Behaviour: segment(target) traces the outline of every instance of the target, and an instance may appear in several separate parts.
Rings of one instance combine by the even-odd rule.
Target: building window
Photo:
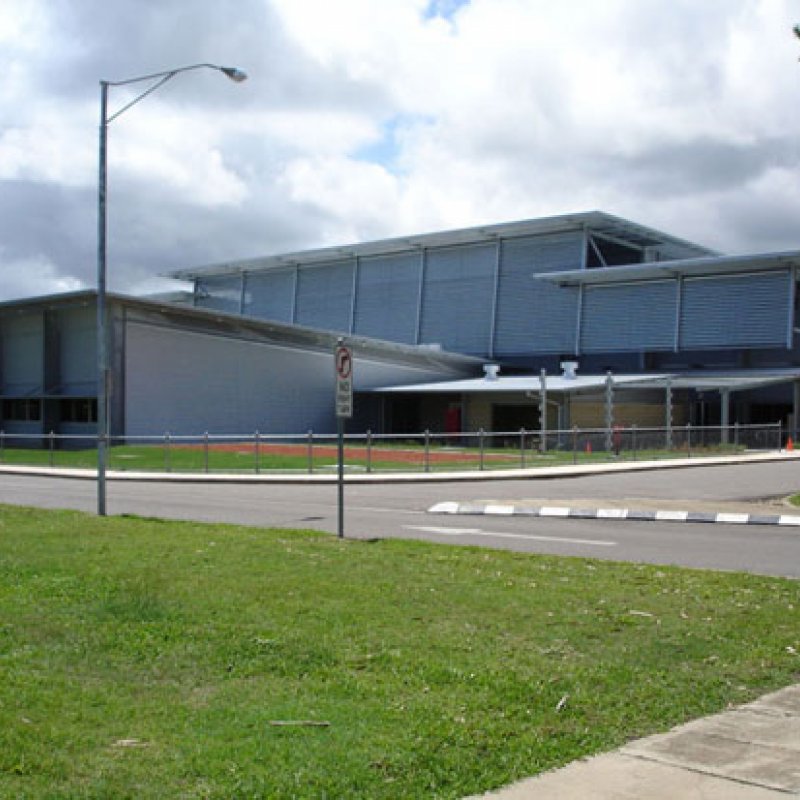
[[[71,398],[59,400],[59,418],[61,422],[78,423],[97,423],[97,403],[96,399],[88,398]]]
[[[641,263],[643,259],[643,252],[640,248],[617,241],[613,241],[597,235],[590,235],[587,240],[586,261],[586,268],[589,269],[623,265],[629,265]]]
[[[2,401],[2,418],[6,421],[39,421],[41,418],[41,401],[37,399],[6,399]]]

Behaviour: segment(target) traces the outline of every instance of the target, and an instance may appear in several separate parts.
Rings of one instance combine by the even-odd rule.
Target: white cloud
[[[62,273],[58,266],[45,257],[38,256],[22,259],[7,259],[7,255],[0,247],[0,262],[3,272],[3,299],[10,299],[44,295],[55,292],[69,292],[86,288],[85,283],[75,276]]]
[[[176,0],[146,6],[117,0],[114,15],[88,16],[70,4],[13,3],[0,6],[0,43],[10,54],[10,67],[0,87],[0,102],[15,112],[0,123],[0,190],[9,197],[34,182],[60,198],[47,208],[64,208],[70,192],[91,193],[96,181],[97,77],[164,69],[180,52],[180,63],[209,60],[242,65],[251,77],[238,87],[218,79],[181,76],[111,125],[109,144],[112,240],[119,268],[134,280],[190,258],[210,260],[600,207],[730,251],[799,247],[794,221],[800,213],[796,176],[800,167],[800,45],[790,32],[798,9],[788,0],[581,0],[581,4],[534,0],[381,0],[241,0],[249,25],[222,26],[218,4],[197,0],[189,17]],[[64,228],[52,224],[47,248],[38,247],[45,226],[0,221],[0,235],[16,259],[45,252],[64,274],[81,273],[73,262],[92,251],[93,224],[87,224],[64,245]],[[130,95],[119,88],[113,92],[114,108]]]

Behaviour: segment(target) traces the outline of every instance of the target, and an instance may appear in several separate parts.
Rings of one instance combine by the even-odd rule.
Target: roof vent
[[[485,380],[490,381],[494,381],[498,380],[498,374],[500,370],[500,366],[496,364],[485,364],[483,368],[485,375]]]
[[[559,364],[562,370],[562,378],[566,380],[575,380],[577,376],[576,371],[580,363],[576,361],[564,361]]]

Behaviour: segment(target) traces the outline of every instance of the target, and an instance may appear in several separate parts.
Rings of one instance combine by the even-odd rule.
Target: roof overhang
[[[800,380],[800,367],[783,369],[711,371],[629,374],[611,374],[612,385],[617,389],[649,390],[670,388],[674,390],[692,389],[698,391],[745,391]],[[522,376],[498,376],[494,378],[480,378],[380,387],[368,391],[383,394],[459,394],[482,395],[519,394],[541,394],[543,389],[541,375]],[[547,392],[567,395],[596,394],[605,390],[609,374],[594,374],[569,378],[562,376],[545,376],[544,387]]]
[[[344,338],[357,357],[365,357],[396,364],[441,370],[445,374],[468,374],[476,372],[483,361],[477,358],[424,345],[407,345],[290,324],[276,322],[214,310],[161,302],[143,298],[108,292],[107,298],[109,305],[124,308],[127,321],[145,321],[169,327],[180,327],[214,335],[243,338],[291,347],[332,353],[340,337]],[[73,292],[0,302],[0,317],[25,313],[38,310],[54,310],[67,307],[89,307],[96,303],[96,290],[82,290]]]
[[[714,251],[645,226],[599,211],[579,213],[393,238],[348,245],[322,248],[256,258],[230,261],[204,266],[171,271],[165,274],[175,279],[190,280],[206,276],[231,274],[289,267],[369,256],[398,254],[422,250],[428,248],[484,243],[525,236],[586,230],[601,235],[621,239],[639,247],[673,244],[693,251],[698,255],[712,255]]]
[[[533,279],[548,281],[563,286],[595,285],[676,279],[683,277],[697,277],[783,270],[800,267],[800,250],[775,253],[732,256],[716,256],[647,263],[628,266],[619,266],[534,274]]]

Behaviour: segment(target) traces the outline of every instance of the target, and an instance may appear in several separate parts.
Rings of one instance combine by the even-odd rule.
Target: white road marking
[[[625,519],[628,514],[628,509],[597,509],[597,519]]]
[[[544,506],[539,509],[539,516],[544,517],[568,517],[571,509],[567,507],[550,507]]]
[[[430,526],[416,526],[404,525],[403,528],[411,530],[416,530],[424,532],[436,533],[446,535],[459,535],[470,534],[477,535],[483,533],[481,529],[473,528],[450,528]]]
[[[488,515],[513,515],[516,508],[512,505],[489,504],[484,507],[484,513]]]
[[[717,522],[723,523],[740,524],[747,524],[750,514],[736,513],[717,513]]]
[[[657,521],[670,521],[685,522],[688,516],[688,512],[680,511],[660,510],[656,512],[655,517]]]
[[[594,540],[526,534],[485,531],[480,529],[435,527],[429,526],[417,526],[403,525],[405,529],[451,536],[469,535],[496,538],[521,539],[525,540],[604,547],[612,547],[617,546],[618,542],[605,540]]]

